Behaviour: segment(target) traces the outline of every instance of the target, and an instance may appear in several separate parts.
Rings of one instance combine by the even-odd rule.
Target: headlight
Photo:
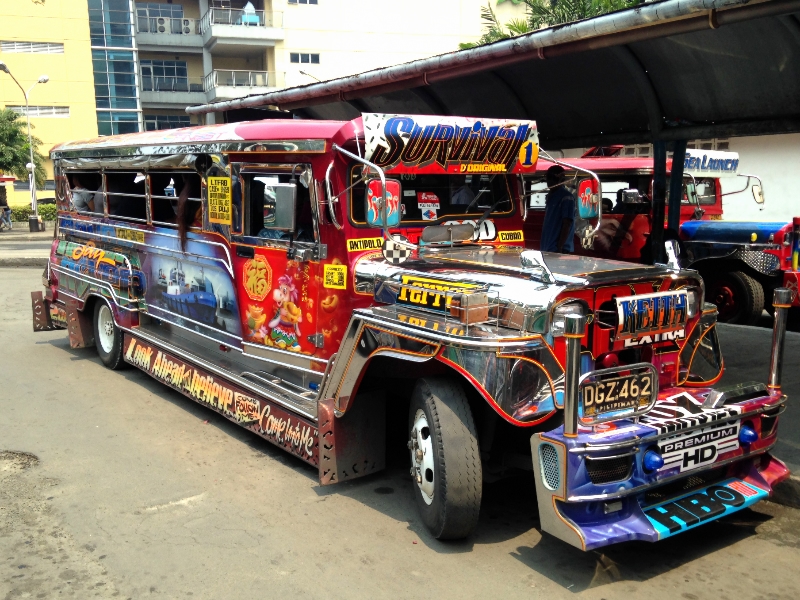
[[[698,287],[689,287],[687,290],[687,312],[688,318],[692,318],[698,315],[703,305],[702,290]]]
[[[583,304],[579,302],[571,302],[560,305],[554,309],[550,327],[550,331],[553,337],[560,337],[564,335],[564,329],[566,316],[572,314],[585,314],[586,311]]]

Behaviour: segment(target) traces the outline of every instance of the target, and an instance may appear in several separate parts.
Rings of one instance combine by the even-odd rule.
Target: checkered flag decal
[[[404,236],[396,234],[392,236],[393,240],[392,240],[384,239],[382,246],[382,253],[384,257],[389,263],[397,265],[406,261],[409,257],[411,253],[411,249],[393,241],[396,240],[404,242],[408,242],[408,239]]]

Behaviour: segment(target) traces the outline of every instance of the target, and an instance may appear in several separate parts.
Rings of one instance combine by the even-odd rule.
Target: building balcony
[[[203,43],[203,38],[200,32],[199,20],[191,19],[183,19],[163,17],[151,17],[146,14],[146,9],[139,9],[136,21],[136,37],[138,49],[142,51],[164,51],[166,46],[171,50],[179,51],[183,53],[202,53]]]
[[[207,99],[202,80],[198,79],[179,77],[152,77],[142,76],[140,95],[143,108],[152,109],[156,108],[173,109],[178,107],[182,108],[188,105],[194,105],[206,103]]]
[[[200,20],[199,30],[206,48],[217,53],[227,53],[243,46],[250,46],[260,48],[271,46],[284,39],[283,22],[283,13],[278,12],[255,10],[211,8]]]
[[[284,72],[249,71],[239,70],[214,70],[204,78],[204,89],[210,102],[219,99],[228,99],[237,98],[251,94],[266,93],[284,87]]]

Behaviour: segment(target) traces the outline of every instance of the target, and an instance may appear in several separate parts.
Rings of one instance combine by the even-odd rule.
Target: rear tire
[[[123,358],[123,338],[122,333],[115,323],[113,313],[108,303],[103,300],[97,300],[94,306],[94,316],[93,320],[95,343],[98,354],[106,367],[113,370],[118,370],[125,366]]]
[[[410,443],[415,499],[423,521],[430,532],[437,539],[460,539],[468,536],[477,525],[482,493],[482,468],[475,424],[465,393],[458,382],[445,377],[431,377],[418,380],[412,395],[409,414]]]
[[[759,282],[742,271],[732,271],[713,276],[709,283],[706,298],[717,306],[719,313],[719,321],[736,324],[755,325],[761,317],[765,305],[763,288]]]

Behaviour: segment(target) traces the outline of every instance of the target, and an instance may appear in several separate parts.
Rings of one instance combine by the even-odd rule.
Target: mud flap
[[[79,305],[78,301],[71,298],[67,300],[66,306],[67,326],[71,348],[81,348],[94,346],[94,337],[92,319],[92,315],[88,315],[78,309]]]
[[[33,291],[31,295],[33,318],[33,332],[50,331],[58,328],[53,323],[50,314],[49,302],[45,300],[42,291]]]
[[[343,417],[335,417],[333,398],[320,401],[318,407],[319,457],[319,479],[321,485],[328,485],[365,476],[385,469],[385,436],[386,422],[385,395],[381,392],[360,394],[354,399],[352,406]]]
[[[585,543],[578,527],[573,523],[560,511],[559,506],[567,496],[567,471],[566,448],[560,443],[542,438],[541,434],[534,434],[531,438],[531,447],[541,531],[542,530],[575,547],[585,550]]]

